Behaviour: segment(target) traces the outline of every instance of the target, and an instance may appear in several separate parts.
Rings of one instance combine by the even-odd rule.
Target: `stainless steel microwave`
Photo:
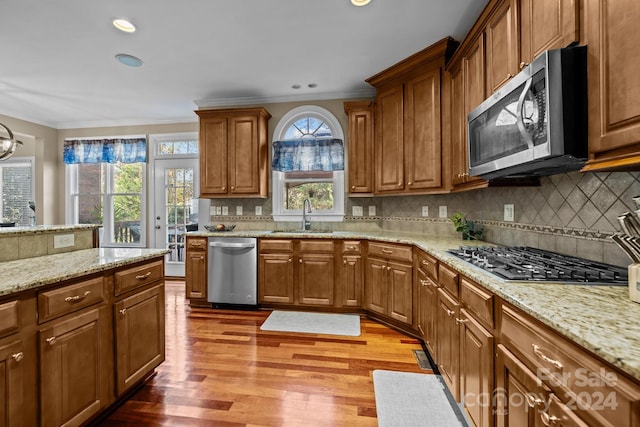
[[[468,148],[469,174],[483,177],[488,180],[499,178],[543,176],[582,169],[588,155],[587,124],[587,82],[586,45],[545,51],[501,88],[468,115]]]

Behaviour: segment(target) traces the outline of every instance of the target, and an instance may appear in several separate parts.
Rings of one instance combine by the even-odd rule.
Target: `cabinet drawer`
[[[13,333],[18,332],[19,328],[18,305],[18,300],[14,301],[11,301],[0,304],[0,337]]]
[[[375,256],[385,258],[394,259],[402,261],[412,261],[412,248],[408,246],[391,244],[369,243],[369,250],[368,252],[370,256]]]
[[[300,252],[327,252],[334,253],[334,245],[333,240],[300,240]]]
[[[284,240],[280,239],[259,239],[259,252],[293,252],[293,240],[289,239]]]
[[[443,287],[452,295],[457,298],[459,295],[459,274],[455,271],[440,263],[438,266],[438,280],[439,284]]]
[[[104,287],[103,278],[101,277],[75,283],[64,287],[38,293],[38,322],[42,323],[91,305],[104,301]]]
[[[537,373],[538,378],[551,388],[563,403],[569,404],[575,412],[590,425],[610,425],[618,427],[638,426],[638,411],[640,407],[640,386],[628,380],[591,354],[564,338],[538,324],[530,317],[504,304],[501,310],[501,325],[500,330],[501,340],[508,349],[515,352],[530,369]]]
[[[346,254],[349,253],[361,253],[361,245],[360,241],[354,240],[348,240],[342,242],[342,252]]]
[[[187,250],[193,251],[196,250],[203,250],[203,251],[207,249],[207,238],[187,238]]]
[[[465,277],[461,277],[459,282],[460,296],[461,301],[476,318],[486,326],[492,329],[494,325],[494,299],[492,294],[486,291]]]
[[[417,256],[418,268],[422,270],[425,274],[431,278],[436,281],[438,280],[438,261],[434,258],[426,253],[420,250],[416,251]]]
[[[162,279],[163,277],[163,261],[154,261],[156,262],[147,263],[115,272],[115,295],[119,295],[126,292],[152,283]]]

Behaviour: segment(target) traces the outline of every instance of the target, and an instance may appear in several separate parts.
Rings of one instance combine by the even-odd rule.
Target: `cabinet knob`
[[[548,413],[544,412],[540,412],[540,417],[543,425],[546,426],[556,425],[559,420],[559,418],[554,416],[550,416]]]
[[[455,319],[456,324],[461,325],[459,324],[467,323],[468,321],[468,319],[464,319],[456,318]]]
[[[124,316],[126,314],[127,310],[128,309],[124,308],[120,310],[119,309],[119,313]]]
[[[510,73],[508,73],[506,77],[508,78],[506,79],[510,79],[514,76]]]
[[[231,190],[234,190],[235,188],[235,186],[231,186]]]
[[[387,271],[390,271],[391,269],[391,267],[389,266],[387,266]]]
[[[402,186],[402,182],[398,182],[397,186],[400,187]]]
[[[224,185],[221,189],[224,191],[226,191],[226,187]]]
[[[351,190],[354,191],[355,191],[355,186],[353,186],[355,185],[351,186]]]
[[[407,184],[410,186],[414,185],[413,184],[412,180],[411,182],[410,180]]]
[[[17,353],[16,353],[11,356],[12,358],[15,362],[19,362],[23,359],[24,355],[23,352],[19,352]]]
[[[291,257],[290,259],[289,257],[288,262],[291,263],[292,261]]]
[[[452,316],[455,314],[455,311],[445,308],[443,308],[447,314],[447,315],[451,317]]]
[[[531,408],[535,408],[535,407],[543,404],[544,403],[543,399],[539,398],[532,394],[527,394],[526,397],[527,405]]]
[[[45,342],[51,346],[55,345],[56,341],[56,337],[54,336],[53,336],[46,339],[45,338]]]
[[[519,66],[520,70],[521,70],[527,66],[528,65],[530,65],[526,62],[522,61],[523,62],[520,62]]]
[[[301,265],[303,262],[303,261],[300,257],[299,262]]]
[[[347,264],[347,260],[345,260],[347,259],[343,260],[343,264],[346,265]]]

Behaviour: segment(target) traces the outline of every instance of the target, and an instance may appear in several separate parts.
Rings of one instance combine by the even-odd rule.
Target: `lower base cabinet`
[[[23,389],[23,365],[24,351],[22,341],[18,338],[10,337],[0,341],[0,427],[24,426],[23,405],[24,400]]]
[[[107,321],[106,305],[78,315],[50,322],[39,331],[40,389],[40,426],[79,425],[91,418],[107,405],[109,398],[109,377],[113,373],[107,369],[110,351],[105,344],[109,341],[105,339],[109,325]]]
[[[115,323],[116,365],[117,377],[116,388],[118,397],[150,373],[156,367],[164,361],[165,336],[164,317],[164,285],[161,284],[140,292],[115,303],[114,308]]]
[[[441,287],[438,291],[437,325],[438,349],[436,362],[440,371],[442,376],[456,401],[460,401],[459,382],[460,331],[456,319],[459,309],[459,303],[448,295]]]

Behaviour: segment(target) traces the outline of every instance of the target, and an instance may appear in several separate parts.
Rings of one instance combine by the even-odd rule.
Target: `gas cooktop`
[[[449,250],[448,252],[506,281],[519,281],[556,282],[587,285],[627,286],[628,282],[627,269],[612,265],[529,247],[483,247],[463,246],[458,249]]]

